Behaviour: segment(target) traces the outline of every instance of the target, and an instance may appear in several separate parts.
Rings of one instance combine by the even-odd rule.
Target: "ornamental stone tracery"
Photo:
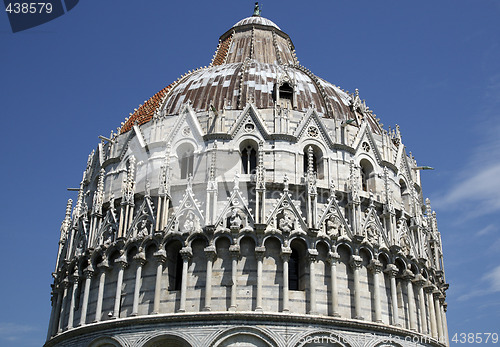
[[[448,345],[445,301],[447,285],[444,275],[441,238],[429,199],[423,201],[419,168],[414,157],[406,152],[399,129],[386,131],[356,91],[352,95],[323,80],[299,65],[291,39],[272,22],[257,15],[241,20],[221,37],[211,66],[191,71],[139,107],[109,139],[103,140],[89,156],[74,209],[70,198],[61,227],[52,294],[52,309],[46,346],[306,346],[313,346],[320,337],[335,336],[332,346],[357,346],[363,338],[366,346],[409,346],[404,337],[419,339],[419,346]]]

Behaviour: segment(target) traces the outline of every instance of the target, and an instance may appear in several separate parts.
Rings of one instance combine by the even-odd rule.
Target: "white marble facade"
[[[277,54],[274,65],[262,62],[251,53],[243,62],[226,63],[244,38],[252,48],[254,37],[268,38],[270,48],[290,42],[279,28],[254,15],[223,35],[211,66],[188,73],[175,82],[149,114],[140,108],[118,131],[102,142],[89,156],[75,206],[70,199],[62,225],[52,293],[52,309],[46,346],[404,346],[418,340],[418,345],[447,345],[445,282],[440,232],[429,201],[423,201],[419,172],[421,168],[403,144],[399,128],[385,130],[355,91],[352,95],[320,79],[301,66],[282,62]],[[203,78],[231,77],[239,68],[238,85],[220,78],[221,92],[206,96],[208,108],[202,109],[198,101],[181,97],[198,85],[209,94],[212,85]],[[269,105],[261,105],[264,97],[248,91],[257,73],[251,64],[267,76]],[[324,103],[306,105],[305,87],[313,90],[310,98]],[[238,102],[228,104],[226,86],[232,94],[239,93]],[[179,111],[170,115],[168,108]]]

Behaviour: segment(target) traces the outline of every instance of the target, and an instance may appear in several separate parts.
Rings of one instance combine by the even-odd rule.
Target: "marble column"
[[[435,339],[439,338],[438,337],[438,333],[436,319],[434,304],[433,295],[434,287],[429,281],[424,288],[424,289],[427,296],[427,300],[429,315],[430,324],[431,332],[431,336]]]
[[[361,313],[361,298],[359,272],[362,265],[362,258],[357,255],[352,255],[351,258],[350,264],[353,269],[354,276],[354,301],[355,315],[354,319],[363,320],[364,318]]]
[[[182,272],[181,285],[180,300],[180,304],[178,312],[185,312],[186,310],[187,287],[187,279],[188,273],[189,261],[192,256],[192,249],[189,247],[185,247],[180,250],[180,253],[183,261]]]
[[[229,248],[229,253],[230,251],[232,261],[231,274],[232,283],[231,284],[231,294],[229,311],[236,311],[237,305],[237,279],[238,261],[240,254],[240,249],[239,245],[231,245]]]
[[[257,261],[257,285],[256,302],[256,306],[255,311],[262,311],[262,290],[263,274],[262,276],[263,271],[262,266],[263,268],[263,260],[265,253],[265,246],[255,247],[255,253]]]
[[[98,294],[96,306],[95,318],[94,322],[98,322],[101,321],[102,315],[102,309],[104,294],[104,289],[106,277],[106,273],[109,269],[110,267],[107,259],[105,258],[102,262],[97,265],[97,266],[100,270],[99,281]]]
[[[409,314],[409,320],[410,330],[417,331],[416,307],[413,287],[412,282],[415,277],[412,271],[406,270],[403,275],[403,279],[406,283],[407,291],[408,306]]]
[[[397,292],[396,277],[399,271],[397,267],[393,264],[388,264],[386,270],[383,271],[389,276],[390,280],[391,297],[392,315],[392,326],[402,326],[399,322],[399,312],[397,298]]]
[[[308,314],[318,314],[316,303],[316,278],[315,265],[316,259],[318,255],[318,251],[315,249],[308,249],[307,258],[309,265],[309,301],[310,305]]]
[[[60,308],[62,301],[62,294],[63,294],[60,287],[58,286],[54,286],[53,297],[52,303],[53,302],[51,318],[50,324],[47,336],[47,340],[52,336],[53,336],[57,333],[57,329],[59,322],[59,318]]]
[[[91,281],[94,274],[94,270],[91,264],[90,264],[84,272],[85,281],[84,290],[84,295],[81,309],[80,324],[78,325],[85,325],[86,323],[86,319],[88,307],[88,303],[90,290]]]
[[[163,272],[163,265],[166,261],[167,257],[166,256],[166,252],[163,248],[158,251],[153,255],[156,260],[157,267],[155,283],[154,301],[153,308],[153,314],[159,314],[160,312],[161,291],[161,287]]]
[[[207,258],[206,271],[205,295],[205,302],[204,311],[211,311],[212,288],[212,273],[213,263],[216,258],[216,249],[214,245],[210,245],[204,249]]]
[[[134,257],[134,261],[136,262],[136,273],[134,289],[133,306],[131,316],[137,316],[139,308],[140,292],[142,280],[142,269],[146,262],[146,257],[144,251],[140,250]]]
[[[449,340],[448,330],[446,313],[447,311],[447,303],[445,302],[443,302],[442,306],[443,310],[442,314],[443,320],[443,324],[444,334],[446,339],[446,343],[448,346],[450,345]],[[444,298],[443,299],[444,301]]]
[[[338,294],[337,266],[340,260],[340,255],[335,252],[330,252],[329,255],[328,260],[330,264],[330,275],[331,275],[330,279],[331,299],[330,297],[331,305],[331,315],[334,317],[340,317],[338,303],[339,303]]]
[[[115,260],[115,264],[120,267],[119,268],[119,273],[118,271],[116,290],[115,297],[113,314],[112,319],[116,319],[119,318],[121,305],[121,298],[122,292],[123,278],[124,270],[128,265],[126,258],[123,254],[122,256]]]
[[[442,321],[440,299],[441,293],[439,290],[435,289],[433,293],[435,311],[437,327],[438,335],[438,340],[443,343],[445,339],[444,336]]]
[[[418,293],[419,308],[420,314],[420,332],[423,334],[428,334],[425,303],[424,292],[423,287],[425,284],[425,280],[422,275],[418,274],[420,275],[416,276],[413,282],[416,287],[417,287]]]
[[[283,312],[289,312],[289,260],[292,252],[291,248],[287,247],[282,247],[281,252],[281,256],[283,263],[283,295],[282,293],[283,299]]]
[[[76,293],[78,288],[79,282],[79,277],[76,269],[75,272],[71,277],[72,285],[71,298],[69,311],[69,315],[67,329],[72,329],[74,325],[74,313],[76,305]]]
[[[59,333],[63,331],[63,327],[64,317],[66,313],[67,307],[67,302],[68,292],[69,282],[67,278],[65,278],[62,282],[61,284],[63,289],[61,309],[58,316],[59,318],[59,322],[58,331]]]
[[[382,323],[381,305],[380,288],[380,275],[382,271],[383,267],[382,263],[376,259],[372,259],[369,265],[369,269],[373,275],[373,293],[374,317],[374,321],[378,323]]]

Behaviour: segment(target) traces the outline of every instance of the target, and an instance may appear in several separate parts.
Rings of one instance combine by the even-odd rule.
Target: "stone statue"
[[[341,234],[340,233],[341,222],[338,217],[337,217],[333,214],[332,213],[326,221],[326,231],[327,235],[337,237]]]

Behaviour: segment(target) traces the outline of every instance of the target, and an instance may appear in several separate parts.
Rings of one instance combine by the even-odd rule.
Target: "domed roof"
[[[275,23],[268,19],[260,16],[252,16],[243,19],[237,22],[232,28],[239,27],[237,26],[252,25],[257,25],[270,26],[276,28],[276,29],[281,30]]]
[[[375,133],[381,133],[380,125],[357,95],[351,95],[330,83],[318,77],[305,68],[299,65],[291,39],[273,22],[258,15],[255,15],[241,20],[220,37],[217,49],[210,66],[189,72],[159,92],[136,110],[120,129],[122,133],[130,130],[135,123],[143,124],[151,120],[154,114],[171,115],[178,114],[183,104],[190,102],[195,111],[206,111],[210,108],[221,109],[242,110],[249,102],[259,109],[272,109],[276,101],[276,90],[285,82],[293,91],[293,109],[304,113],[310,108],[315,108],[320,115],[327,118],[333,118],[343,121],[356,119],[355,126],[365,119]]]

